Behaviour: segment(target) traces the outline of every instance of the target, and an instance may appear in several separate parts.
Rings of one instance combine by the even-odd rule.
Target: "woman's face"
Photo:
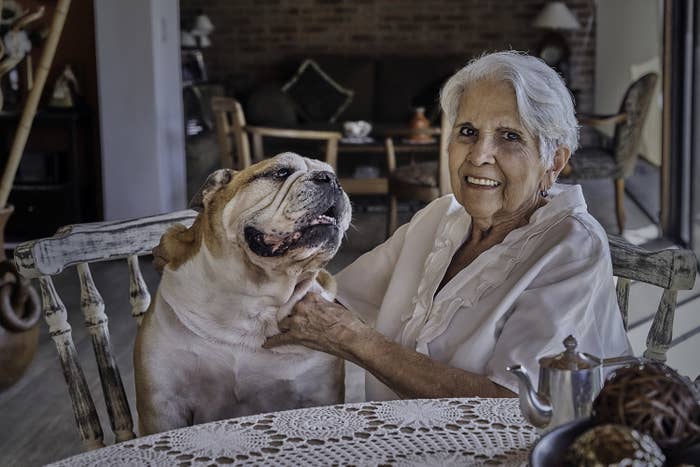
[[[526,130],[520,119],[514,90],[510,84],[500,81],[484,80],[472,84],[462,95],[448,150],[451,185],[456,198],[479,225],[488,228],[501,221],[509,219],[536,206],[541,183],[545,175],[545,169],[540,158],[537,139]]]

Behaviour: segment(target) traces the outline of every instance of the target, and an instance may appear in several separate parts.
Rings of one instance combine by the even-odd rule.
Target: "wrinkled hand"
[[[348,350],[352,344],[363,338],[365,333],[373,331],[359,317],[342,306],[336,303],[327,301],[317,293],[309,293],[295,305],[290,314],[279,322],[278,326],[281,332],[268,338],[262,346],[267,349],[283,345],[302,345],[309,348],[329,353],[341,357],[348,358]]]

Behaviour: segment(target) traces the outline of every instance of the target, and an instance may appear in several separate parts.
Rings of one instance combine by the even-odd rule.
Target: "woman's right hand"
[[[338,303],[327,301],[321,295],[309,292],[294,307],[288,316],[279,321],[278,326],[281,332],[268,338],[263,345],[264,349],[284,345],[302,345],[312,349],[321,351],[347,359],[351,358],[350,350],[356,343],[375,331],[365,323],[361,318]]]

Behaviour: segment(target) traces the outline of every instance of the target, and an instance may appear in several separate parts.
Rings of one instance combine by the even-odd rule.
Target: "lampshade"
[[[580,24],[574,14],[566,5],[563,1],[554,1],[546,4],[545,8],[540,12],[533,22],[533,26],[540,28],[550,29],[571,30],[580,28]]]
[[[195,18],[194,25],[191,32],[196,35],[205,36],[209,34],[214,30],[214,26],[208,17],[204,14],[200,14]]]

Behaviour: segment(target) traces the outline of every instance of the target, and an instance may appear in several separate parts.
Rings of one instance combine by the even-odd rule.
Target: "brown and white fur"
[[[332,300],[332,293],[320,283],[332,280],[321,268],[333,257],[350,222],[350,203],[328,164],[291,153],[284,153],[238,172],[222,169],[211,175],[204,186],[199,199],[203,208],[190,229],[178,225],[164,234],[160,245],[168,259],[156,297],[138,332],[134,354],[137,401],[141,435],[214,420],[265,412],[343,402],[343,363],[339,358],[299,346],[289,346],[268,350],[261,348],[265,338],[278,333],[277,323],[308,290],[316,290]]]

